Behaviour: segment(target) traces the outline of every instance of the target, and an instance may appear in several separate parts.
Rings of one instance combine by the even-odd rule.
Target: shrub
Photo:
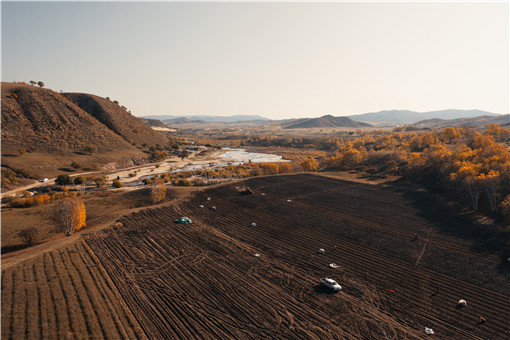
[[[73,184],[73,182],[70,176],[66,174],[60,174],[55,181],[56,184],[62,186]]]
[[[136,175],[136,173],[129,173],[128,176],[131,177],[135,177]]]
[[[37,229],[33,227],[29,227],[24,229],[19,232],[19,235],[23,242],[29,246],[31,246],[34,244],[38,237],[39,233]]]
[[[82,168],[82,165],[74,161],[71,163],[71,167],[75,169],[79,169]]]
[[[121,181],[117,180],[113,180],[112,185],[112,187],[116,188],[120,188],[124,186],[124,185]]]
[[[94,153],[98,151],[98,147],[95,145],[91,144],[87,145],[84,149],[84,151],[90,154],[90,156],[93,152]]]
[[[176,184],[179,186],[191,186],[191,182],[187,179],[185,178],[181,178],[183,179],[179,179]]]

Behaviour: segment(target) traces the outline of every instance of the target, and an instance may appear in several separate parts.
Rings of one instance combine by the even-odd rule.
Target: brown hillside
[[[330,115],[326,115],[321,117],[308,119],[286,126],[285,129],[308,128],[334,127],[370,127],[371,125],[366,123],[358,122],[346,117],[334,117]]]
[[[1,90],[1,106],[2,112],[1,119],[2,165],[17,169],[28,169],[33,171],[36,178],[59,174],[61,170],[69,167],[72,161],[79,162],[85,168],[101,167],[108,163],[110,167],[142,162],[147,155],[129,143],[95,118],[64,96],[51,90],[20,83],[2,83]],[[90,145],[97,145],[97,152],[89,153],[84,150]]]
[[[1,119],[2,125],[1,133],[2,139],[2,154],[17,152],[18,148],[25,148],[30,151],[41,151],[45,152],[60,151],[81,152],[89,144],[97,145],[99,152],[130,149],[137,150],[109,129],[62,95],[51,90],[23,84],[13,83],[2,83],[2,115]]]
[[[139,119],[129,113],[122,107],[108,99],[89,94],[77,93],[64,93],[63,95],[73,101],[82,109],[87,112],[114,132],[130,143],[154,145],[158,144],[163,145],[167,143],[167,138],[162,134],[154,130]]]

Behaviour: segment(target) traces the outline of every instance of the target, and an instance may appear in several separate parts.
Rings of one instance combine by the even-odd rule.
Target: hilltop
[[[317,118],[313,118],[300,120],[284,127],[286,129],[311,128],[338,127],[370,127],[371,125],[369,124],[355,121],[347,117],[335,117],[331,115],[327,115]]]
[[[492,123],[497,124],[504,126],[510,124],[510,114],[505,115],[491,116],[482,116],[471,118],[445,119],[433,119],[423,120],[415,123],[410,126],[422,128],[425,127],[433,128],[435,127],[458,126],[458,125],[477,126],[483,126],[488,123]]]
[[[115,133],[123,138],[130,143],[140,144],[145,143],[150,145],[154,145],[158,144],[163,145],[167,142],[167,138],[163,135],[153,130],[146,124],[136,117],[127,112],[127,110],[118,104],[107,99],[90,94],[78,93],[64,93],[63,95],[73,101],[81,108],[106,126]]]
[[[1,121],[2,165],[10,168],[31,170],[36,178],[55,174],[58,169],[66,168],[74,161],[90,168],[102,167],[106,164],[114,167],[142,162],[148,155],[130,143],[165,144],[166,138],[120,108],[116,109],[115,104],[96,96],[80,94],[61,94],[51,90],[28,85],[23,83],[2,83],[1,92],[2,100],[1,104],[2,114]],[[79,103],[93,114],[82,109],[71,97],[77,98]],[[86,151],[92,145],[93,152]],[[96,110],[91,109],[95,104]]]

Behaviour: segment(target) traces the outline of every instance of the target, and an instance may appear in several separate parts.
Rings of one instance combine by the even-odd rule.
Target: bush
[[[98,151],[98,147],[96,145],[90,144],[91,145],[87,145],[84,149],[84,151],[90,154],[90,156],[93,152],[94,153]]]
[[[131,177],[135,177],[136,175],[136,173],[129,173],[128,176]]]
[[[113,188],[120,188],[124,186],[124,185],[121,181],[117,180],[113,180],[112,185]]]
[[[29,227],[24,229],[19,232],[19,235],[23,242],[29,246],[33,245],[37,239],[39,235],[39,233],[37,229],[33,227]]]
[[[66,174],[60,174],[55,181],[56,184],[62,186],[73,184],[73,182],[70,176]]]
[[[183,179],[179,179],[176,184],[178,185],[176,186],[191,186],[191,182],[187,179],[185,178],[181,178]]]
[[[71,167],[75,169],[79,169],[82,168],[82,165],[74,161],[71,163]]]

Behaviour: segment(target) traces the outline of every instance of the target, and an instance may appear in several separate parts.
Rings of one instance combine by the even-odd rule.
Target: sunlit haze
[[[446,109],[478,109],[498,113],[509,113],[509,3],[168,3],[65,3],[2,2],[2,81],[44,81],[47,87],[57,91],[90,93],[117,100],[135,115],[259,115],[270,118],[315,117],[327,114],[339,116],[393,109],[405,109],[419,112]]]

